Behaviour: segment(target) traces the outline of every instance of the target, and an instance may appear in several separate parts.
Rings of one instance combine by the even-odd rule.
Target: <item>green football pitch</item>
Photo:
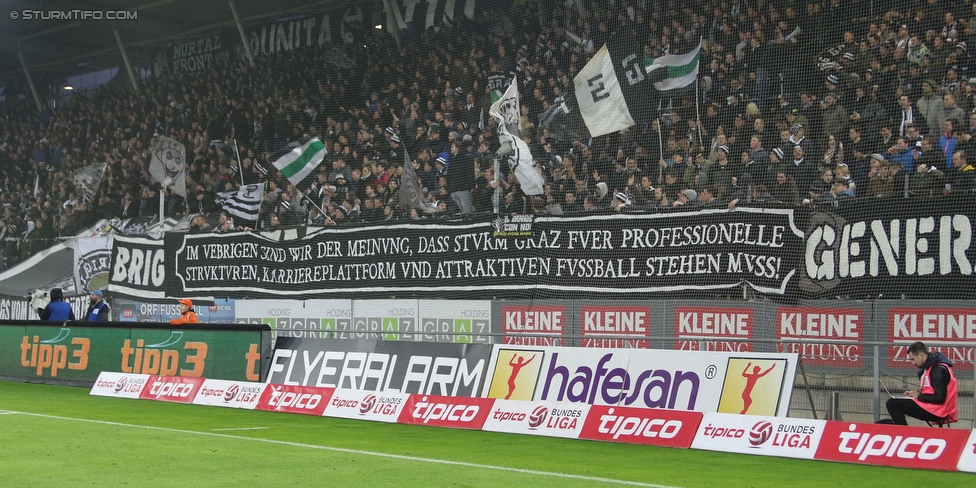
[[[976,487],[976,476],[969,474],[929,472],[619,444],[377,423],[349,420],[89,396],[87,389],[0,381],[0,487],[101,486],[397,486],[503,486],[507,487],[632,486],[730,487],[835,486],[917,486]]]

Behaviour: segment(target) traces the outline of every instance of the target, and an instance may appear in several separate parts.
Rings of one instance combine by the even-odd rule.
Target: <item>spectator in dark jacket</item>
[[[61,321],[76,320],[70,304],[64,301],[63,292],[61,288],[53,288],[50,292],[50,303],[40,312],[40,319],[44,320]]]
[[[455,142],[451,144],[451,154],[447,177],[447,189],[451,196],[451,198],[458,206],[462,214],[468,214],[473,213],[474,209],[471,191],[475,188],[475,184],[474,161],[467,155],[466,151],[461,150],[461,143]]]

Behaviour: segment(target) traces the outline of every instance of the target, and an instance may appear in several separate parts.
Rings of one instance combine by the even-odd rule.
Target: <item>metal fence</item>
[[[822,346],[824,341],[737,339],[736,342],[749,344],[750,348],[742,352],[797,352],[800,360],[794,384],[789,413],[789,417],[874,422],[887,417],[885,403],[888,398],[899,396],[906,390],[916,390],[920,387],[916,368],[910,366],[905,354],[896,357],[888,352],[906,350],[911,342],[854,342],[832,341],[830,348],[804,348],[804,344]],[[932,341],[925,344],[934,350],[953,348],[953,357],[965,359],[954,361],[954,372],[958,382],[958,422],[951,427],[973,429],[976,413],[976,384],[973,343]],[[493,344],[530,338],[552,338],[545,334],[518,334],[484,333]],[[674,349],[675,337],[644,337],[651,349]],[[714,350],[714,344],[728,341],[728,337],[699,337],[700,350]],[[293,328],[277,328],[278,336],[299,335],[307,338],[308,330]],[[578,347],[586,337],[578,335],[564,335],[562,343],[570,347]],[[437,334],[435,341],[455,342],[453,336],[466,334],[445,332]],[[825,365],[839,361],[861,364],[860,368],[841,368]],[[634,343],[634,337],[606,335],[604,339],[620,339],[625,343]],[[362,336],[382,336],[382,332],[361,331]],[[841,355],[845,352],[858,352],[859,356]]]

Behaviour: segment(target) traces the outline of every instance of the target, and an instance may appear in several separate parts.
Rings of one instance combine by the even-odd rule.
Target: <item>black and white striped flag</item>
[[[217,192],[217,203],[221,205],[223,209],[232,215],[243,219],[255,221],[259,219],[260,211],[264,193],[264,183],[260,183],[242,186],[237,191]]]

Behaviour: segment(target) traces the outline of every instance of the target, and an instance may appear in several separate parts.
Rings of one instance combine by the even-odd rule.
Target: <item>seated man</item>
[[[907,425],[906,415],[928,422],[957,421],[957,381],[952,370],[952,364],[942,353],[929,351],[923,342],[915,342],[908,349],[909,358],[919,369],[919,373],[921,387],[919,391],[913,390],[904,392],[904,395],[911,398],[891,398],[885,403],[891,418],[891,424]]]

